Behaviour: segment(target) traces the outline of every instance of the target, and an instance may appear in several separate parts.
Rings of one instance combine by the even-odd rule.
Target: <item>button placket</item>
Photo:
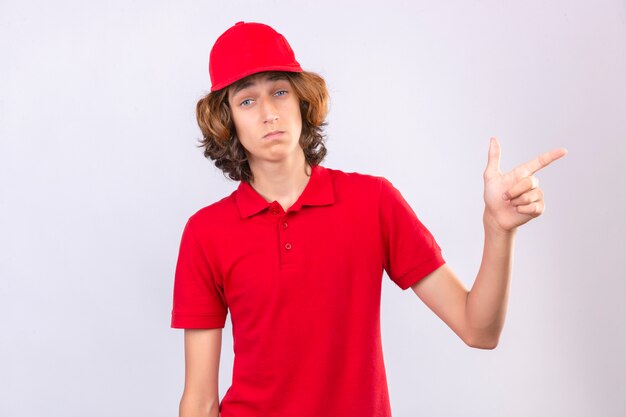
[[[277,227],[278,227],[279,239],[281,246],[281,257],[282,263],[286,263],[293,262],[295,254],[297,250],[296,244],[294,243],[293,238],[292,229],[289,227],[293,214],[286,213],[279,219]]]

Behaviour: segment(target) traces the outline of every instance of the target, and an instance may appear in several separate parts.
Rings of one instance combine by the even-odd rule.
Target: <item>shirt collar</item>
[[[298,199],[287,211],[295,211],[306,205],[312,206],[319,205],[325,205],[334,203],[334,190],[331,176],[328,169],[320,165],[313,165],[308,183]],[[271,202],[266,201],[247,181],[241,181],[235,193],[236,200],[241,217],[246,218],[255,214],[270,206]]]

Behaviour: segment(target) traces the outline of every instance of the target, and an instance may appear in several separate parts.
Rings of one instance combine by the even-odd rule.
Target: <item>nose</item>
[[[268,123],[272,123],[274,121],[278,119],[278,111],[275,105],[273,104],[271,100],[263,100],[262,109],[262,113],[264,120],[264,122]]]

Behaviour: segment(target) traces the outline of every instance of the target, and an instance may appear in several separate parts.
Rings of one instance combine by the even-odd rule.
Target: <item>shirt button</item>
[[[283,222],[283,228],[287,229],[286,228],[288,227],[288,223],[287,222]]]
[[[292,245],[290,243],[286,243],[285,246],[286,249],[289,250],[291,249]]]

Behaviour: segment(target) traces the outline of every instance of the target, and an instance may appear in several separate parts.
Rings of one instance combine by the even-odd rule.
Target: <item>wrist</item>
[[[486,209],[483,214],[483,224],[486,234],[495,235],[505,237],[511,237],[515,235],[517,231],[517,227],[510,229],[506,229],[500,226],[492,215]]]

